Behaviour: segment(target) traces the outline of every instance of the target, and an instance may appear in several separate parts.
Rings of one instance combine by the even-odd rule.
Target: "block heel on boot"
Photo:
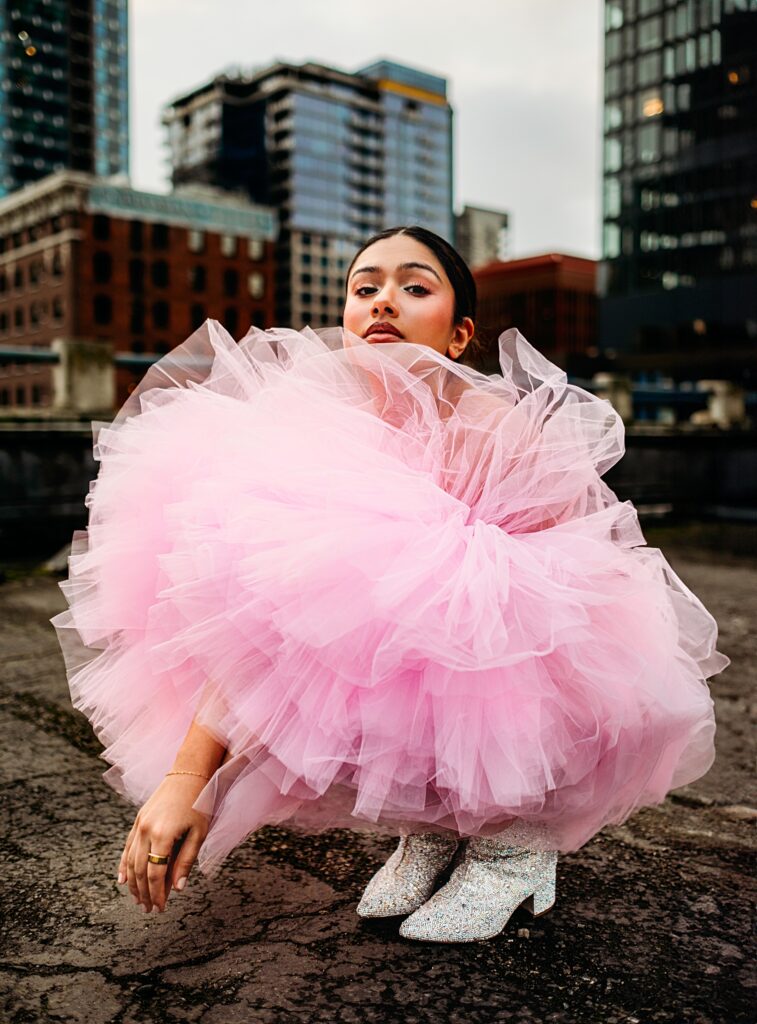
[[[410,939],[435,942],[470,942],[493,938],[503,930],[515,910],[522,904],[536,916],[545,913],[555,902],[557,852],[517,848],[498,838],[471,838],[463,859],[444,886],[400,925],[400,935]]]
[[[538,888],[535,892],[526,899],[522,905],[535,917],[540,916],[548,911],[554,905],[556,897],[556,888],[554,880],[551,879]]]

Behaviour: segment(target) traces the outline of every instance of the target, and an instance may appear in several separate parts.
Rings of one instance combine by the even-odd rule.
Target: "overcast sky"
[[[510,256],[560,250],[595,257],[599,254],[601,104],[602,0],[276,0],[131,0],[131,175],[136,187],[161,191],[168,190],[166,149],[159,117],[164,103],[231,65],[263,67],[278,59],[298,63],[311,60],[350,71],[379,58],[394,59],[447,77],[454,114],[455,160],[454,198],[457,210],[465,203],[504,209],[511,214]]]

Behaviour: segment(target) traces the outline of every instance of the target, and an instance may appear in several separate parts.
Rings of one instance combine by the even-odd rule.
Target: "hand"
[[[208,817],[192,809],[197,797],[206,784],[206,780],[193,775],[172,775],[166,777],[139,811],[126,842],[119,866],[119,884],[128,883],[129,890],[137,903],[148,913],[154,908],[163,913],[172,886],[178,890],[183,889],[209,827]],[[157,865],[148,862],[146,854],[150,853],[169,857],[169,863]]]

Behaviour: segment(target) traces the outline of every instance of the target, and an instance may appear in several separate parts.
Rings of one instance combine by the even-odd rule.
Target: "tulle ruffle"
[[[537,827],[540,845],[571,852],[600,830],[705,774],[713,761],[715,721],[706,679],[730,664],[716,648],[717,623],[655,548],[646,547],[632,503],[620,501],[600,477],[624,452],[623,424],[609,403],[576,386],[513,329],[499,338],[501,375],[487,376],[409,342],[373,345],[343,330],[253,330],[237,344],[216,322],[210,322],[151,368],[111,424],[94,424],[99,473],[88,496],[89,529],[75,533],[64,592],[70,608],[53,619],[64,654],[73,703],[89,717],[112,766],[105,778],[131,801],[143,803],[168,770],[194,715],[228,747],[229,758],[195,804],[212,819],[199,864],[210,871],[253,829],[277,821],[308,829],[342,826],[384,831],[450,830],[460,835],[494,834],[514,818]]]

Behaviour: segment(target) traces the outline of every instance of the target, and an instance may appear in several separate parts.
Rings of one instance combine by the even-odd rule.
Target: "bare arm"
[[[172,887],[181,891],[185,884],[208,830],[208,817],[192,809],[195,799],[227,756],[226,747],[194,719],[176,756],[171,770],[139,811],[127,839],[120,861],[118,878],[119,884],[127,883],[135,902],[148,912],[154,909],[164,911]],[[147,862],[148,853],[170,857],[167,865]]]

